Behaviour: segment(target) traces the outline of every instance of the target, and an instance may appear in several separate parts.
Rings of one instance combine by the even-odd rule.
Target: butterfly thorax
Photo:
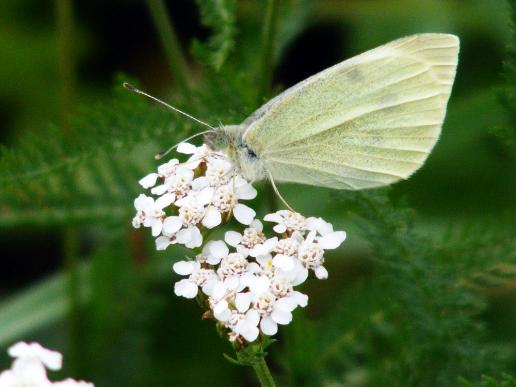
[[[260,180],[266,177],[266,171],[264,163],[250,147],[246,143],[243,138],[245,127],[244,125],[230,125],[226,126],[221,126],[212,133],[205,134],[205,142],[212,150],[225,152],[234,164],[237,172],[250,181]]]

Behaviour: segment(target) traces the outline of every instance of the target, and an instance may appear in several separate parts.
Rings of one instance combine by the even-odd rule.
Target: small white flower
[[[134,203],[137,213],[137,222],[133,218],[133,223],[138,225],[142,224],[146,227],[152,227],[152,236],[158,236],[161,232],[165,213],[163,209],[171,204],[174,200],[173,195],[166,194],[154,201],[154,199],[143,194],[140,194]]]
[[[71,387],[93,387],[92,383],[83,382],[70,379],[54,383],[48,380],[46,373],[46,369],[55,370],[61,369],[62,363],[62,355],[58,352],[49,350],[36,343],[30,343],[20,342],[8,348],[8,354],[15,359],[10,369],[0,373],[0,387],[48,387],[52,386]]]
[[[174,195],[177,200],[187,195],[191,188],[192,181],[194,176],[194,172],[190,169],[183,167],[178,167],[175,172],[175,173],[166,177],[163,184],[155,187],[150,191],[156,195],[161,195],[168,192]]]
[[[257,339],[259,334],[259,330],[257,326],[260,320],[260,317],[256,310],[252,310],[247,311],[243,317],[236,325],[233,329],[236,333],[244,337],[248,342],[252,342]]]
[[[205,180],[205,184],[216,187],[228,184],[230,180],[230,176],[229,174],[233,168],[232,164],[228,160],[221,158],[211,158],[208,163],[206,173]]]
[[[275,232],[281,234],[286,232],[290,233],[294,231],[304,231],[306,226],[306,219],[301,214],[287,210],[280,210],[275,213],[269,214],[264,217],[264,220],[277,223],[273,228]]]
[[[211,265],[215,265],[219,264],[222,259],[228,256],[229,252],[229,249],[223,241],[210,241],[206,243],[203,249],[202,255],[204,256],[207,263]]]
[[[273,305],[270,315],[262,317],[260,327],[263,333],[269,335],[274,335],[277,331],[277,325],[284,325],[289,324],[292,320],[292,311],[298,306],[304,307],[307,305],[308,297],[300,292],[294,291],[288,296],[276,300]]]
[[[160,177],[164,180],[171,176],[175,173],[175,171],[179,162],[177,159],[172,159],[167,162],[159,166],[158,167],[158,173]]]
[[[176,237],[177,243],[185,245],[188,248],[196,248],[201,246],[203,238],[201,232],[196,226],[192,226],[181,230],[177,232]]]
[[[225,235],[225,241],[231,246],[235,247],[237,251],[245,255],[250,255],[254,257],[265,255],[270,253],[274,248],[277,241],[276,237],[267,240],[263,232],[263,225],[257,218],[251,222],[248,228],[246,228],[242,234],[234,231],[228,231]]]
[[[217,281],[216,273],[212,270],[202,268],[200,263],[195,261],[180,261],[173,264],[173,269],[177,274],[190,276],[187,279],[183,279],[177,282],[174,287],[175,294],[187,298],[195,298],[198,293],[198,289],[202,288],[205,293],[209,293]]]

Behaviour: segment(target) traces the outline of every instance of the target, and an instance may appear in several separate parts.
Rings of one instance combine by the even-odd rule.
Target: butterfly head
[[[258,180],[264,178],[266,172],[263,163],[257,155],[247,144],[243,138],[243,134],[245,129],[245,125],[230,125],[226,126],[222,126],[213,131],[206,134],[204,138],[206,144],[215,151],[221,151],[228,155],[231,160],[240,174],[250,181]]]

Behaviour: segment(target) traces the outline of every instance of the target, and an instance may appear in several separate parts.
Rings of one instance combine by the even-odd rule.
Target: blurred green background
[[[140,191],[137,180],[158,166],[152,156],[200,128],[120,88],[127,79],[209,122],[237,123],[277,92],[337,62],[404,35],[425,32],[448,32],[461,38],[458,73],[440,141],[423,168],[409,180],[388,188],[361,193],[338,192],[311,187],[285,186],[280,188],[293,207],[308,216],[321,216],[349,234],[345,245],[328,257],[329,280],[308,282],[301,290],[310,296],[309,307],[297,313],[292,324],[282,329],[267,358],[280,386],[516,386],[516,202],[516,68],[514,3],[498,0],[371,0],[145,1],[2,0],[0,15],[0,213],[1,270],[0,277],[0,369],[9,367],[5,349],[16,340],[35,340],[65,353],[65,375],[90,380],[101,386],[256,386],[252,370],[230,364],[221,354],[233,355],[231,347],[218,337],[212,321],[202,321],[197,304],[174,296],[171,265],[187,252],[176,247],[158,253],[147,230],[132,230],[133,200]],[[267,7],[272,7],[277,32],[272,40],[264,40]],[[259,186],[262,194],[253,202],[263,216],[270,208],[265,187]]]

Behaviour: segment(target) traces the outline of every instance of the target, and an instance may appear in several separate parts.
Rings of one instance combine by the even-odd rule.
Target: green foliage
[[[202,24],[212,30],[212,34],[206,45],[195,41],[194,49],[199,57],[200,57],[217,71],[222,67],[235,47],[236,21],[236,15],[235,11],[236,5],[236,0],[217,0],[213,1],[197,0],[201,16]]]
[[[514,45],[508,52],[501,81],[490,68],[483,69],[477,60],[483,48],[503,46],[501,11],[486,0],[467,7],[455,0],[438,9],[423,2],[402,1],[396,4],[361,2],[348,3],[283,0],[279,2],[277,31],[271,62],[280,64],[292,43],[310,27],[321,25],[342,27],[341,47],[333,47],[341,59],[400,35],[428,30],[458,32],[463,43],[458,80],[441,141],[422,172],[392,189],[362,193],[330,193],[319,188],[280,187],[285,196],[299,202],[299,211],[326,218],[349,232],[346,247],[327,258],[331,277],[324,283],[306,287],[310,300],[308,309],[296,312],[293,323],[280,329],[277,344],[231,353],[232,347],[218,337],[212,323],[199,320],[199,309],[172,295],[170,264],[183,256],[179,248],[155,253],[153,241],[139,231],[128,233],[134,198],[141,191],[136,181],[156,167],[152,156],[197,130],[192,124],[122,89],[118,79],[114,92],[72,114],[70,130],[33,128],[10,148],[3,147],[0,154],[0,228],[19,226],[77,227],[84,249],[74,253],[88,259],[79,268],[80,298],[73,300],[69,294],[68,274],[59,274],[0,303],[0,343],[4,347],[14,340],[35,337],[66,350],[66,374],[93,380],[99,386],[214,385],[236,386],[253,384],[248,367],[235,367],[222,357],[225,352],[237,364],[255,366],[266,354],[280,386],[511,386],[515,384],[514,286],[516,279],[515,207],[513,200],[516,59]],[[197,1],[203,25],[212,31],[206,43],[194,42],[194,52],[203,71],[197,71],[190,105],[180,107],[215,125],[239,123],[257,107],[257,81],[260,77],[262,9],[265,2]],[[317,35],[317,49],[298,61],[311,61],[325,50],[324,39]],[[65,319],[72,303],[80,319]],[[487,129],[504,141],[496,142]],[[38,58],[46,63],[50,52]],[[493,98],[496,85],[499,99]],[[483,38],[485,46],[475,46]]]
[[[495,128],[493,132],[504,140],[506,144],[514,149],[516,142],[516,112],[514,108],[516,105],[516,1],[508,1],[511,15],[511,30],[512,36],[508,47],[507,48],[507,57],[504,63],[504,69],[503,73],[505,80],[504,86],[499,92],[499,102],[507,111],[509,115],[509,125]]]
[[[186,135],[190,127],[189,123],[176,125],[171,119],[169,112],[157,107],[151,107],[148,102],[122,89],[121,82],[117,82],[116,91],[109,103],[98,103],[93,106],[83,108],[71,121],[71,129],[65,132],[54,126],[43,132],[31,134],[22,140],[15,149],[2,148],[0,156],[0,199],[3,204],[0,226],[12,226],[18,224],[62,224],[72,222],[92,223],[99,220],[119,222],[130,214],[133,199],[138,189],[137,180],[151,169],[152,147],[142,147],[147,153],[141,152],[139,144],[152,141],[168,144]]]
[[[478,386],[485,387],[511,387],[516,386],[516,378],[508,374],[502,374],[500,381],[495,378],[485,375],[482,376],[481,382]],[[460,379],[460,386],[465,387],[472,387],[477,384],[472,383],[465,379]]]

